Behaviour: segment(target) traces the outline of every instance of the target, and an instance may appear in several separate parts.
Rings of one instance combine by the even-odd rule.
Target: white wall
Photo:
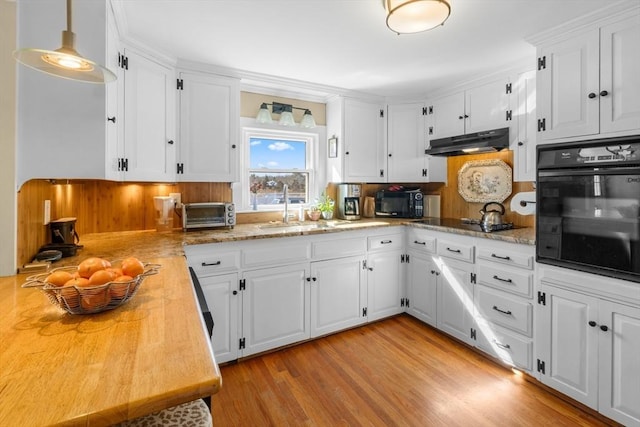
[[[16,42],[16,3],[12,1],[0,0],[0,74],[1,78],[0,83],[0,236],[2,236],[0,246],[0,276],[7,276],[15,274],[16,270],[17,239],[16,174],[15,125],[16,99],[15,95],[16,83],[16,63],[12,56]]]

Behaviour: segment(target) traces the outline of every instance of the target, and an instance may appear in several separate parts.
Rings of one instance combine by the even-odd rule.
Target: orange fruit
[[[63,285],[73,278],[72,274],[66,271],[55,271],[50,274],[46,277],[45,282],[57,287],[65,286]]]
[[[92,274],[89,280],[89,286],[97,286],[105,284],[112,281],[116,278],[115,273],[110,270],[106,269],[104,270],[99,270]]]
[[[121,266],[123,274],[129,276],[133,278],[136,277],[144,272],[144,265],[141,261],[134,257],[128,257],[122,261]]]
[[[90,294],[82,295],[80,303],[82,308],[86,310],[92,310],[104,307],[110,302],[111,298],[109,294],[106,290],[100,292],[96,294]]]
[[[89,280],[85,278],[81,277],[77,278],[73,278],[64,284],[64,287],[72,286],[83,287],[89,286]]]
[[[111,271],[114,273],[114,277],[118,277],[123,275],[122,269],[119,267],[112,267],[107,269]]]
[[[117,277],[110,286],[109,291],[112,298],[123,298],[127,295],[127,291],[131,292],[133,289],[134,283],[129,284],[128,282],[132,281],[134,279],[131,277],[126,275],[122,275]]]
[[[104,270],[111,267],[110,262],[101,258],[95,257],[90,257],[81,262],[78,266],[78,272],[80,276],[87,279],[91,277],[93,273],[100,270]]]

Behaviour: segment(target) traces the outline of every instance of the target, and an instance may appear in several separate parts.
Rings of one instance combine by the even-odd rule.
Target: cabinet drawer
[[[240,251],[227,251],[210,254],[187,255],[188,265],[194,269],[198,277],[203,277],[222,273],[235,271],[239,269],[240,265]]]
[[[461,260],[467,262],[474,263],[475,247],[471,245],[466,245],[441,239],[437,241],[437,251],[438,255]]]
[[[242,248],[242,266],[248,268],[252,267],[265,266],[271,267],[281,265],[288,265],[292,263],[302,262],[310,260],[310,243],[306,240],[299,240],[293,238],[289,239],[269,239],[253,242]]]
[[[394,250],[399,249],[403,249],[403,242],[402,235],[397,233],[385,235],[371,236],[367,238],[367,246],[369,251]]]
[[[508,248],[480,247],[478,250],[478,258],[490,261],[527,269],[533,269],[534,261],[533,263],[534,258],[533,254],[521,253],[516,253]]]
[[[532,357],[533,345],[531,340],[517,334],[492,325],[488,323],[479,322],[477,333],[478,339],[477,344],[480,349],[508,364],[529,371],[533,370]]]
[[[479,264],[477,271],[477,279],[478,283],[526,297],[531,298],[533,286],[533,274],[531,272],[493,265],[493,264],[483,262]]]
[[[366,251],[366,241],[363,235],[362,237],[343,239],[335,239],[320,241],[316,241],[312,242],[312,258],[315,260],[328,259],[332,259],[350,256],[363,255]]]
[[[522,333],[531,336],[532,332],[532,315],[533,309],[531,304],[516,297],[508,295],[496,290],[493,290],[484,286],[476,286],[475,304],[480,314],[480,316],[490,322]]]
[[[409,228],[408,234],[407,249],[422,252],[428,253],[432,253],[436,251],[436,238],[427,232],[423,230],[413,229]]]

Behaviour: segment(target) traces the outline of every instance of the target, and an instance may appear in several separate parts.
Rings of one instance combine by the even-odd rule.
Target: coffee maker
[[[360,220],[360,206],[361,184],[337,184],[337,203],[338,209],[337,214],[338,218],[348,220]]]

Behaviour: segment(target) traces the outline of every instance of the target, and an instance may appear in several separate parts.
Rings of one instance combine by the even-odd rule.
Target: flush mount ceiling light
[[[116,80],[116,75],[109,70],[92,61],[85,58],[75,50],[75,35],[72,30],[72,13],[71,0],[66,0],[66,7],[67,29],[62,32],[62,47],[54,51],[32,48],[25,48],[14,51],[13,56],[19,62],[29,67],[39,71],[59,77],[84,82],[100,84],[111,82]]]
[[[443,24],[448,18],[450,14],[451,8],[448,0],[382,0],[387,14],[386,23],[389,29],[398,34],[405,34],[416,33],[429,30]]]
[[[278,124],[285,126],[296,126],[292,110],[294,109],[303,110],[304,114],[299,125],[303,128],[315,128],[316,124],[310,110],[305,108],[296,107],[289,104],[285,104],[274,102],[270,104],[266,103],[262,103],[259,111],[256,117],[256,121],[260,123],[273,123],[272,114],[279,114],[280,116]],[[269,111],[268,106],[272,105],[272,112]]]

